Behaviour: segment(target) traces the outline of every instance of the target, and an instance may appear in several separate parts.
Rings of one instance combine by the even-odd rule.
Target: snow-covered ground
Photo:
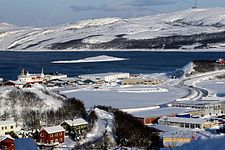
[[[150,86],[129,86],[131,87],[123,86],[104,86],[97,89],[93,88],[92,86],[88,87],[65,90],[67,89],[60,89],[60,93],[68,97],[75,97],[83,101],[86,107],[92,107],[95,105],[100,105],[111,106],[115,108],[125,109],[129,109],[133,108],[137,109],[144,108],[161,105],[163,104],[170,103],[176,100],[181,100],[183,99],[188,100],[192,99],[193,100],[201,99],[203,95],[202,89],[206,90],[210,92],[210,87],[209,89],[196,85],[198,83],[204,80],[224,73],[224,70],[209,72],[195,75],[190,77],[183,77],[179,79],[168,79],[162,74],[142,75],[143,79],[145,76],[150,77],[157,78],[161,78],[164,76],[166,82],[160,85]],[[183,68],[184,73],[189,73],[193,71],[193,65],[194,64],[190,63]]]
[[[225,94],[225,80],[223,79],[221,80],[215,79],[213,80],[207,80],[199,82],[196,84],[198,87],[201,87],[209,90],[210,91],[210,95],[215,95],[213,96],[217,95],[217,93]]]
[[[86,107],[91,107],[95,105],[100,105],[111,106],[115,108],[133,108],[146,107],[158,105],[171,102],[176,100],[176,99],[181,97],[187,95],[187,91],[175,87],[164,85],[160,86],[136,87],[105,87],[97,89],[89,88],[78,89],[65,91],[61,91],[60,93],[67,96],[68,97],[75,97],[83,101]],[[156,88],[160,88],[165,89],[161,91],[155,90],[151,90],[154,89],[158,89]],[[125,92],[121,92],[121,91],[125,91]]]
[[[66,150],[64,149],[69,150],[73,150],[75,145],[78,144],[76,142],[72,140],[67,136],[65,136],[65,140],[64,143],[60,144],[53,148],[56,150]]]
[[[53,63],[85,63],[89,62],[87,63],[94,62],[107,62],[114,61],[118,61],[129,60],[126,58],[121,58],[104,55],[100,55],[102,56],[90,57],[78,60],[61,60],[50,62]]]
[[[61,96],[54,93],[47,89],[43,86],[39,84],[35,84],[31,87],[33,88],[28,88],[23,90],[25,91],[29,91],[38,95],[39,98],[43,99],[46,104],[47,104],[49,110],[50,109],[56,109],[62,106],[62,101],[57,99],[56,98],[56,97],[60,98],[64,98],[62,97]]]

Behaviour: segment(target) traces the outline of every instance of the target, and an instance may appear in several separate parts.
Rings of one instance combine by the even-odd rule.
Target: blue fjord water
[[[67,74],[70,76],[75,76],[81,74],[99,73],[108,72],[119,72],[142,73],[159,73],[164,72],[173,71],[184,66],[189,62],[194,60],[205,59],[212,59],[225,58],[225,52],[161,52],[149,52],[145,51],[139,52],[88,52],[26,52],[0,52],[0,77],[8,79],[16,79],[18,74],[20,74],[22,67],[32,73],[39,73],[43,67],[46,73],[57,72]],[[106,55],[116,57],[125,58],[129,58],[129,60],[110,62],[81,63],[73,64],[53,64],[50,62],[57,60],[72,60],[83,59],[89,57],[98,56],[100,55]]]

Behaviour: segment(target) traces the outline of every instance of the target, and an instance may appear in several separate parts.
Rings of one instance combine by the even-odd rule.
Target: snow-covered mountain
[[[52,27],[41,28],[25,27],[18,27],[7,24],[0,24],[0,50],[10,49],[21,50],[28,49],[33,50],[60,49],[64,50],[65,49],[184,49],[221,47],[225,47],[225,8],[211,8],[209,9],[190,9],[183,11],[165,14],[161,14],[137,18],[128,19],[114,18],[107,18],[88,20]]]

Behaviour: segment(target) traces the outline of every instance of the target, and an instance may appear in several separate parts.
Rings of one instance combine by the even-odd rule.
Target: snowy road
[[[225,70],[222,70],[218,71],[210,72],[206,73],[191,77],[187,78],[186,78],[182,80],[178,83],[177,87],[182,88],[190,92],[189,93],[189,94],[185,96],[178,100],[186,99],[193,100],[197,100],[202,98],[203,97],[209,96],[208,95],[208,90],[203,88],[199,87],[196,86],[196,82],[199,82],[201,80],[222,74],[223,73],[225,73]]]

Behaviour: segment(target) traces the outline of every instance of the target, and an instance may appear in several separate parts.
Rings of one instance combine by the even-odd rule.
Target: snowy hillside
[[[173,49],[206,48],[220,48],[225,47],[225,8],[212,8],[210,9],[190,9],[183,11],[166,14],[161,14],[150,16],[129,19],[111,18],[107,18],[88,20],[82,20],[82,21],[48,28],[18,27],[6,24],[0,24],[0,50],[10,49],[21,50],[27,49],[34,50],[59,49],[63,50],[68,49]]]
[[[52,110],[56,111],[57,110],[62,107],[64,98],[44,88],[43,86],[37,84],[32,86],[32,88],[28,88],[18,89],[14,87],[10,87],[4,86],[0,87],[0,118],[3,119],[12,119],[12,118],[19,123],[21,123],[24,125],[29,126],[33,123],[30,122],[31,118],[35,118],[36,117],[43,120],[45,119],[42,115]]]

